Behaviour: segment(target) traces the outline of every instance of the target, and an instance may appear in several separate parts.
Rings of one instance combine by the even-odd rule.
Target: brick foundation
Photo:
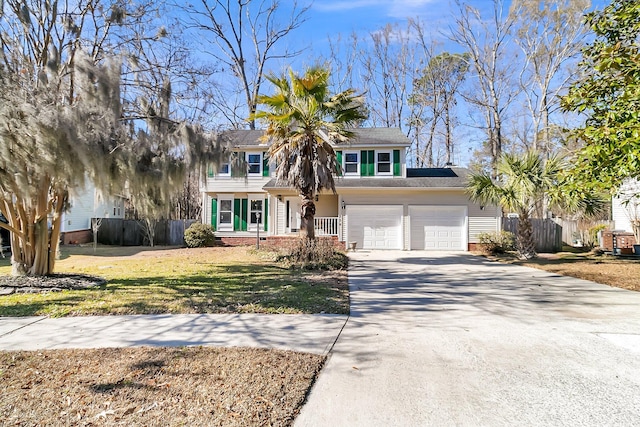
[[[468,243],[468,251],[477,251],[478,249],[478,243]]]
[[[289,247],[295,244],[300,239],[296,236],[269,236],[265,237],[261,237],[260,246],[278,248]],[[237,237],[225,236],[216,238],[216,245],[229,246],[249,246],[256,245],[256,237]],[[319,239],[331,239],[337,249],[344,250],[345,246],[345,242],[339,241],[337,236],[330,236],[326,237],[316,237]]]
[[[91,230],[80,230],[76,231],[66,232],[61,234],[61,242],[63,245],[76,244],[83,244],[92,242],[92,234]]]

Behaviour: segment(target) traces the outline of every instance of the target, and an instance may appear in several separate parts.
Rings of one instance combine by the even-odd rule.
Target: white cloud
[[[383,0],[334,0],[336,1],[328,0],[314,1],[313,8],[323,12],[338,12],[367,7],[375,7],[389,3]]]
[[[390,17],[401,18],[405,18],[419,12],[428,4],[440,4],[444,7],[447,7],[447,0],[320,0],[313,3],[313,8],[319,11],[326,12],[340,12],[364,8],[377,8],[385,11],[382,13]]]
[[[426,8],[428,5],[432,8],[436,7],[440,7],[444,10],[448,9],[448,0],[395,0],[387,3],[389,6],[388,15],[395,18],[401,18],[414,17],[418,14],[422,14],[426,12]]]

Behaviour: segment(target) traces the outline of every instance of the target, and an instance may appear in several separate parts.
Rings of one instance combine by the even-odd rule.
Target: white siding
[[[613,198],[612,203],[612,217],[614,224],[613,226],[615,230],[619,230],[632,231],[631,224],[629,217],[629,213],[627,211],[627,207],[623,206],[619,198]]]
[[[640,220],[640,195],[640,183],[635,180],[627,180],[621,187],[617,195],[612,200],[612,218],[614,222],[614,229],[617,230],[633,231],[632,221]]]
[[[70,197],[70,207],[68,211],[63,214],[61,232],[67,232],[91,229],[90,221],[94,213],[94,204],[95,190],[92,185],[87,185],[87,188],[78,191]]]
[[[86,188],[79,190],[70,196],[70,207],[68,211],[63,214],[61,232],[67,232],[78,231],[91,229],[91,218],[124,218],[124,203],[125,199],[119,196],[102,196],[95,188],[92,184],[88,183]],[[118,201],[120,209],[114,213],[114,207]]]
[[[201,191],[213,193],[221,192],[228,193],[259,193],[263,192],[263,187],[272,179],[268,177],[250,177],[246,179],[242,178],[226,178],[222,177],[218,178],[207,178]]]
[[[277,228],[274,234],[281,235],[285,234],[286,220],[286,204],[283,202],[277,201],[277,208],[275,212],[277,216]]]

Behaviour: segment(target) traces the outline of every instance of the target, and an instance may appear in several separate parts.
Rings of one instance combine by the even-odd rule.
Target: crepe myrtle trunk
[[[315,231],[314,220],[316,209],[314,201],[314,197],[312,192],[309,192],[301,194],[302,202],[300,208],[300,216],[301,220],[300,233],[301,237],[311,240],[315,240]]]

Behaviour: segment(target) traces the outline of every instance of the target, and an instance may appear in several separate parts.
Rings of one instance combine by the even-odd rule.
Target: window
[[[377,152],[377,174],[391,174],[392,170],[391,168],[392,164],[391,151],[387,151],[383,152]]]
[[[263,223],[262,212],[262,206],[263,202],[262,198],[257,200],[251,200],[250,207],[250,224],[254,225]],[[260,219],[258,222],[258,215],[260,215]]]
[[[344,159],[344,168],[345,174],[359,174],[359,161],[357,152],[346,152]]]
[[[262,158],[261,154],[248,154],[247,156],[248,172],[250,175],[257,175],[261,174],[262,162]]]
[[[233,212],[232,199],[221,199],[220,201],[219,220],[220,228],[229,228],[232,226]]]
[[[230,173],[231,168],[229,163],[222,163],[220,166],[219,171],[219,175],[224,176],[228,176],[232,175]]]
[[[114,199],[114,203],[113,212],[114,217],[118,217],[122,216],[122,199],[117,197]]]

